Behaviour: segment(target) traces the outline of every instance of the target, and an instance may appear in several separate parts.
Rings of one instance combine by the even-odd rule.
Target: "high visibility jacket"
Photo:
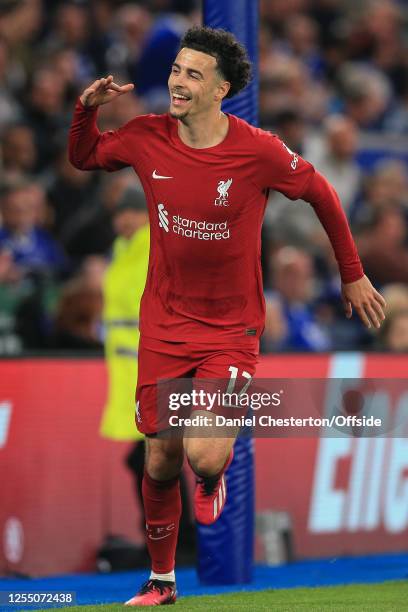
[[[113,257],[105,275],[104,286],[104,321],[106,330],[105,351],[109,382],[107,403],[104,412],[101,425],[101,435],[116,440],[136,440],[144,437],[137,429],[135,422],[135,394],[137,378],[137,354],[139,338],[139,307],[145,284],[149,257],[149,228],[147,224],[137,231],[130,240],[119,237],[115,240],[113,247]]]

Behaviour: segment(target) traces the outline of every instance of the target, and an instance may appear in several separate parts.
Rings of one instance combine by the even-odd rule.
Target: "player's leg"
[[[145,584],[136,596],[125,603],[130,606],[151,605],[160,605],[172,603],[176,600],[175,575],[175,555],[176,551],[180,518],[182,509],[179,478],[184,456],[183,446],[181,438],[171,439],[163,439],[152,437],[146,437],[146,462],[142,488],[143,499],[146,523],[146,543],[152,563],[152,568],[149,580]]]
[[[191,566],[195,564],[196,560],[196,533],[195,524],[190,514],[191,504],[190,493],[184,469],[180,474],[180,490],[182,506],[179,528],[177,555],[179,564]],[[132,475],[136,500],[141,509],[140,526],[142,532],[145,532],[146,519],[145,521],[142,488],[145,466],[145,460],[146,450],[145,439],[136,442],[127,456],[125,460],[126,464]]]
[[[233,447],[238,431],[237,427],[234,432],[230,430],[228,438],[210,437],[207,426],[204,438],[190,437],[198,434],[187,431],[185,441],[185,449],[190,465],[196,476],[196,487],[194,499],[194,508],[196,520],[203,524],[211,524],[218,519],[224,507],[227,495],[225,474],[233,458]],[[200,411],[197,414],[208,414]],[[215,437],[218,432],[214,432]]]
[[[233,446],[239,431],[238,427],[221,428],[216,426],[214,418],[211,425],[207,425],[200,431],[200,427],[190,427],[185,430],[184,446],[190,464],[197,477],[197,483],[194,502],[195,512],[197,521],[204,524],[210,524],[217,520],[223,510],[227,495],[225,473],[233,458]],[[204,385],[206,389],[213,387],[214,391],[227,392],[231,393],[245,390],[248,386],[254,373],[258,357],[257,352],[248,351],[226,350],[213,352],[207,356],[196,372],[197,379],[207,379]],[[209,412],[201,410],[193,413],[209,417]]]
[[[188,438],[186,446],[186,452],[189,457],[189,462],[196,476],[196,488],[194,498],[194,508],[196,520],[203,524],[211,524],[218,519],[225,505],[227,493],[225,474],[233,459],[233,445],[236,439],[231,437],[214,439],[206,437],[202,439],[198,438]]]
[[[180,439],[169,439],[147,438],[147,447],[146,466],[143,483],[143,497],[145,510],[147,537],[147,544],[152,563],[152,578],[174,581],[175,555],[181,511],[181,500],[179,479],[184,457],[182,442]]]
[[[225,438],[217,437],[217,432],[211,433],[211,425],[205,426],[205,437],[200,437],[200,432],[197,428],[191,427],[185,428],[184,448],[190,465],[196,475],[202,478],[210,478],[220,473],[223,469],[229,457],[230,457],[239,428],[228,428],[228,437]],[[208,412],[204,411],[194,411],[194,416],[199,415],[203,417],[208,417]]]
[[[175,563],[175,556],[181,511],[181,499],[179,478],[184,456],[183,444],[181,437],[163,438],[156,436],[159,420],[157,414],[157,389],[156,382],[159,377],[170,378],[183,375],[185,362],[177,353],[176,347],[162,345],[168,344],[150,340],[146,341],[142,337],[139,347],[139,372],[137,394],[137,421],[139,430],[146,434],[146,459],[142,490],[146,522],[146,543],[152,562],[152,570],[149,580],[143,585],[138,594],[125,604],[131,606],[162,605],[172,603],[176,600],[176,593],[174,569]]]

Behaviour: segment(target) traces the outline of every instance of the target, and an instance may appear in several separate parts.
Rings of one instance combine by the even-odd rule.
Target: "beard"
[[[182,121],[188,116],[189,112],[188,110],[184,111],[175,111],[169,110],[169,113],[171,117]]]

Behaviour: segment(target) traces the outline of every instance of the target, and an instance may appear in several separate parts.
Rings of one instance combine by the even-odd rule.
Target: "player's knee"
[[[188,459],[191,466],[194,472],[199,476],[207,477],[208,476],[213,476],[219,473],[222,469],[225,463],[225,460],[224,456],[218,456],[216,455],[212,456],[208,456],[203,453],[192,451],[188,453]]]
[[[148,450],[146,462],[146,468],[149,474],[153,479],[162,480],[170,479],[178,475],[181,470],[183,462],[183,455],[178,449],[170,448],[155,447]]]

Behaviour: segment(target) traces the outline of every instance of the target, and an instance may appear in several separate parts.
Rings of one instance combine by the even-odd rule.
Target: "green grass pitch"
[[[247,612],[260,611],[293,612],[348,612],[353,611],[364,612],[401,612],[408,609],[408,581],[393,581],[379,584],[351,585],[330,587],[282,589],[236,593],[210,596],[196,596],[182,597],[177,600],[175,610],[218,612],[238,611]],[[125,607],[119,604],[77,606],[66,608],[71,612],[113,612],[135,609]]]

